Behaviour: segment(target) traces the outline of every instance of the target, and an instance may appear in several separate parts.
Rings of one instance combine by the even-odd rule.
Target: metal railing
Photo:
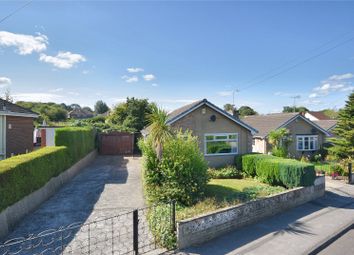
[[[120,255],[131,254],[143,254],[147,252],[162,250],[152,231],[147,219],[148,214],[157,208],[157,205],[144,208],[138,209],[120,214],[115,216],[87,223],[74,223],[67,226],[56,229],[48,229],[37,234],[31,234],[26,237],[14,238],[7,241],[0,245],[0,255],[23,255],[36,254],[40,255],[55,254],[70,254],[81,255],[110,254]],[[171,229],[175,231],[175,203],[171,203],[163,205],[169,208],[171,213],[160,219],[171,225]]]

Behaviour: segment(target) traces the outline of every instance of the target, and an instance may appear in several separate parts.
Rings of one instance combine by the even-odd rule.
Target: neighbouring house
[[[271,131],[286,127],[290,131],[292,142],[288,148],[289,153],[291,157],[300,158],[304,155],[310,155],[312,154],[321,148],[325,141],[326,137],[330,136],[329,132],[314,122],[306,118],[301,113],[278,113],[276,114],[260,115],[252,116],[248,116],[242,119],[247,124],[255,128],[259,131],[253,138],[253,143],[252,148],[253,152],[265,153],[270,153],[271,149],[271,146],[268,140],[268,136]]]
[[[256,129],[240,120],[237,116],[234,116],[221,109],[207,100],[203,99],[184,106],[169,113],[169,117],[167,123],[174,129],[190,130],[194,135],[198,137],[200,150],[202,151],[210,167],[219,167],[234,163],[234,158],[236,154],[242,154],[252,152],[252,135],[258,131]],[[149,135],[149,127],[148,127],[142,131],[143,136]]]
[[[74,108],[73,110],[68,113],[68,118],[77,119],[82,119],[91,118],[95,115],[94,114],[84,109],[80,108]]]
[[[328,133],[329,131],[330,136],[334,136],[334,134],[332,132],[334,128],[335,128],[337,124],[337,120],[331,119],[327,119],[329,120],[318,120],[313,122],[315,123],[319,126],[326,130]]]
[[[37,128],[38,132],[38,137],[40,137],[40,146],[42,147],[51,146],[55,146],[55,129],[60,128],[62,127],[54,126],[52,126],[42,125]]]
[[[326,115],[325,115],[323,111],[307,111],[309,112],[305,112],[304,115],[307,118],[312,121],[327,120],[331,120],[331,118]]]
[[[2,99],[0,99],[0,159],[4,159],[12,156],[29,152],[33,150],[33,143],[34,119],[38,117],[38,115],[30,110],[17,105]]]

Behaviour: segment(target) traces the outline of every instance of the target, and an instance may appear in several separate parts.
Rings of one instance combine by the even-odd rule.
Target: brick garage
[[[7,116],[6,119],[6,157],[10,157],[12,155],[25,154],[23,153],[29,152],[33,150],[33,130],[34,132],[33,118],[12,116]]]
[[[29,152],[33,150],[33,144],[34,118],[39,117],[36,113],[12,103],[5,100],[0,99],[0,159],[11,157],[13,155],[23,154]]]

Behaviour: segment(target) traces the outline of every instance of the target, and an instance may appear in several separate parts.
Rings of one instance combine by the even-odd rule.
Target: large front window
[[[317,150],[318,148],[318,136],[316,135],[300,135],[302,136],[297,136],[297,150],[300,151],[310,151]]]
[[[233,154],[237,154],[238,152],[238,134],[236,133],[218,133],[214,134],[206,134],[205,137],[205,155],[218,155]]]

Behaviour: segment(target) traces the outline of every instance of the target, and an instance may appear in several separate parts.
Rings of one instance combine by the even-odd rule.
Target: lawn
[[[282,187],[276,187],[265,184],[253,179],[212,179],[208,184],[206,191],[205,198],[193,206],[189,207],[178,208],[177,213],[177,219],[179,220],[189,218],[202,214],[226,207],[249,201],[258,198],[281,192],[286,189]]]

